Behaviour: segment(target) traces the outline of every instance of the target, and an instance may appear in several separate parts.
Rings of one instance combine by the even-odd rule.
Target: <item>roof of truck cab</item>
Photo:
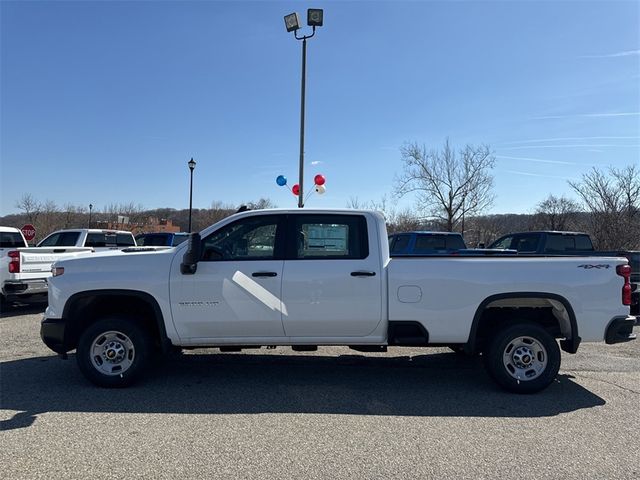
[[[390,235],[406,235],[411,234],[430,235],[453,236],[462,236],[461,233],[457,232],[452,232],[432,231],[410,231],[406,232],[395,232]]]
[[[133,232],[128,231],[108,229],[61,229],[50,233],[52,234],[66,232],[76,232],[83,233],[81,232],[92,233],[100,233],[123,234],[130,234]]]
[[[589,235],[584,232],[562,231],[544,230],[542,231],[527,231],[511,233],[502,236],[520,235],[525,234],[551,234],[574,235]]]

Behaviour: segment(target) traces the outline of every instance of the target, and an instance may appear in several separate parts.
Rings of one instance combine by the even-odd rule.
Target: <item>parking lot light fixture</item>
[[[312,27],[312,34],[298,37],[298,31],[300,28],[300,23],[298,13],[293,13],[285,16],[285,25],[288,33],[294,31],[294,35],[297,40],[302,40],[302,68],[301,91],[300,140],[299,171],[299,179],[298,208],[304,208],[304,144],[305,110],[306,67],[306,40],[314,36],[316,28],[323,25],[323,9],[308,9],[307,14],[307,24]]]
[[[309,26],[316,27],[323,26],[323,9],[308,9],[307,14],[307,25]]]
[[[300,28],[300,22],[299,17],[297,13],[292,13],[290,14],[285,16],[284,19],[287,32],[289,32],[297,30]]]
[[[89,221],[88,228],[91,228],[92,212],[93,204],[90,203],[89,206]]]

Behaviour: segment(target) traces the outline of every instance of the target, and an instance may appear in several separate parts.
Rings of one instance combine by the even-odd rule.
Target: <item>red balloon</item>
[[[326,181],[325,177],[321,174],[317,174],[314,178],[314,181],[315,185],[324,185]]]
[[[294,184],[292,188],[292,193],[297,196],[300,194],[300,189],[299,184]]]

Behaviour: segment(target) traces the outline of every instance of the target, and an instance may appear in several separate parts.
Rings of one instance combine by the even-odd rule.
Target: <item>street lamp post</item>
[[[88,228],[91,228],[92,210],[93,206],[90,202],[89,207],[89,223]]]
[[[189,219],[188,230],[190,234],[192,230],[192,203],[193,181],[193,171],[197,163],[192,159],[188,162],[188,166],[190,170],[190,184],[189,207]]]
[[[323,9],[307,9],[307,25],[312,27],[312,34],[299,37],[297,31],[301,28],[298,14],[294,13],[284,16],[287,32],[294,32],[294,35],[297,40],[302,40],[302,68],[301,91],[301,109],[300,132],[299,178],[298,208],[304,208],[304,190],[303,186],[304,178],[304,134],[305,112],[306,68],[306,40],[314,36],[316,28],[323,25]]]

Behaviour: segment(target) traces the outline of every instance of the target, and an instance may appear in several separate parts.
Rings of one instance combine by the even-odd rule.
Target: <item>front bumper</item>
[[[636,317],[632,316],[623,316],[619,317],[615,317],[609,324],[605,332],[605,342],[608,344],[622,343],[636,339],[636,334],[633,333],[633,328],[636,323]]]
[[[57,353],[65,353],[72,349],[67,345],[66,328],[66,323],[64,319],[50,318],[43,318],[41,325],[40,334],[43,341],[50,349]]]

